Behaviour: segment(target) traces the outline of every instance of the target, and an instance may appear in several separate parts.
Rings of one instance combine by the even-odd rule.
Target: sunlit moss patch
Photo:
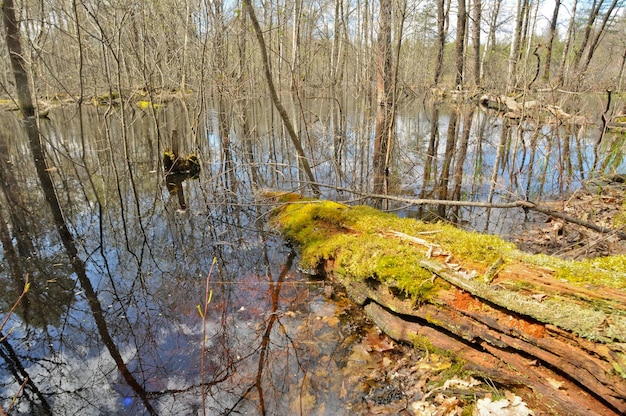
[[[365,206],[352,207],[332,201],[304,200],[293,194],[283,194],[279,198],[287,203],[276,210],[274,220],[286,238],[296,243],[301,250],[301,261],[304,268],[314,269],[324,261],[332,261],[335,272],[356,280],[375,279],[391,288],[399,289],[417,301],[429,299],[441,284],[422,263],[427,257],[427,250],[401,238],[392,237],[389,233],[394,232],[416,237],[438,247],[440,251],[451,254],[455,263],[469,264],[481,273],[486,273],[495,264],[508,264],[519,261],[552,269],[554,278],[585,285],[594,284],[620,288],[626,287],[626,256],[616,256],[583,261],[565,261],[552,256],[532,255],[519,251],[514,244],[507,242],[496,236],[465,231],[448,224],[438,223],[427,223],[412,219],[405,219]]]
[[[626,288],[626,255],[620,255],[605,257],[601,257],[579,261],[573,261],[563,260],[556,257],[545,255],[532,255],[520,253],[519,258],[529,263],[534,264],[551,269],[554,273],[554,278],[564,280],[571,283],[587,285],[602,285],[614,288],[621,289]]]
[[[162,104],[154,103],[150,101],[142,100],[141,101],[137,101],[136,104],[140,109],[148,109],[151,107],[155,109],[159,109],[165,106]]]

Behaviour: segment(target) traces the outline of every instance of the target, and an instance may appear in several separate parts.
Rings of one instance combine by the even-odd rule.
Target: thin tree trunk
[[[585,24],[585,30],[584,30],[581,43],[575,54],[573,64],[574,71],[578,72],[579,64],[581,60],[583,54],[591,37],[592,30],[599,12],[604,0],[594,0],[589,15]]]
[[[613,0],[613,1],[609,8],[606,12],[601,23],[599,28],[596,30],[587,50],[587,52],[580,71],[581,76],[585,74],[587,70],[591,60],[597,48],[600,38],[604,35],[607,24],[610,19],[613,12],[618,4],[618,0]]]
[[[472,11],[472,25],[473,59],[474,82],[476,87],[481,86],[481,53],[480,55],[481,42],[480,35],[481,31],[482,1],[480,0],[474,0]]]
[[[456,67],[455,86],[458,90],[463,88],[464,77],[465,55],[464,53],[465,49],[465,43],[466,21],[467,17],[465,0],[458,0],[457,20],[455,48],[456,60]]]
[[[391,28],[392,8],[392,0],[380,0],[379,21],[379,28],[377,44],[378,57],[377,62],[377,94],[376,125],[373,160],[373,192],[379,194],[384,194],[386,181],[388,173],[387,157],[393,126],[393,121],[392,58]]]
[[[266,47],[261,28],[250,0],[243,0],[244,6],[248,12],[258,41],[260,51],[266,79],[268,87],[273,103],[280,115],[284,126],[288,133],[297,153],[299,163],[302,167],[306,176],[310,182],[309,185],[315,195],[320,195],[320,191],[306,156],[299,137],[296,133],[286,110],[280,101],[275,87],[269,65],[269,60]]]
[[[525,16],[526,0],[517,0],[516,24],[510,49],[508,70],[507,85],[506,89],[508,93],[510,91],[517,85],[516,76],[517,78],[517,64],[520,51],[523,24]]]
[[[489,31],[487,37],[487,41],[484,47],[481,61],[480,62],[480,79],[482,80],[484,76],[484,65],[488,55],[489,49],[496,45],[496,38],[497,20],[501,6],[503,0],[496,0],[495,5],[490,11],[489,18]]]
[[[574,1],[572,8],[570,21],[569,23],[567,35],[564,43],[564,47],[559,66],[557,74],[556,86],[563,86],[565,78],[565,70],[569,53],[570,53],[572,42],[574,35],[575,24],[577,4],[577,0]]]
[[[443,68],[444,55],[446,34],[445,27],[445,22],[446,18],[445,11],[445,0],[437,0],[437,50],[435,66],[434,81],[434,85],[438,85],[441,79]]]
[[[549,82],[550,78],[550,72],[554,39],[556,35],[556,30],[559,11],[561,3],[561,0],[555,0],[555,5],[552,18],[549,29],[547,42],[545,46],[546,48],[546,60],[544,64],[544,68],[543,77],[544,81]]]

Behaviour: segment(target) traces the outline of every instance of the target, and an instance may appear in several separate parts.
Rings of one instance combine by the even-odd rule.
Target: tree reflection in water
[[[20,275],[31,274],[33,288],[7,326],[13,329],[1,346],[0,398],[3,409],[17,394],[16,411],[21,413],[56,414],[200,414],[204,394],[207,414],[245,413],[256,414],[308,413],[314,409],[341,410],[353,399],[340,370],[347,356],[339,351],[349,347],[338,328],[338,306],[322,296],[322,283],[310,280],[294,270],[294,254],[280,239],[263,229],[269,208],[216,189],[211,170],[200,172],[200,180],[187,183],[185,198],[172,202],[167,194],[154,191],[163,185],[157,170],[145,168],[154,153],[138,132],[127,146],[135,149],[133,163],[117,163],[124,149],[107,146],[117,140],[115,129],[97,129],[107,115],[85,110],[84,148],[71,136],[75,130],[62,111],[35,127],[23,129],[15,119],[0,119],[0,123],[17,133],[3,141],[11,160],[2,171],[3,206],[17,201],[28,210],[3,210],[2,244],[8,267],[0,276],[8,289],[1,294],[3,310],[14,301],[21,287]],[[214,256],[219,260],[212,281],[213,298],[207,318],[206,366],[201,370],[202,320],[195,308],[204,294],[203,279]],[[48,166],[35,166],[30,151],[22,151],[31,133],[42,134]],[[179,198],[185,174],[173,179]],[[36,180],[44,171],[52,180],[43,186]],[[19,385],[28,377],[24,391],[18,393]],[[173,202],[187,210],[170,209]]]
[[[143,112],[85,107],[78,117],[72,109],[52,110],[50,119],[24,125],[12,114],[0,113],[0,132],[12,132],[0,137],[0,151],[8,161],[0,166],[0,240],[7,266],[0,270],[2,311],[6,311],[20,292],[26,272],[31,276],[32,291],[6,327],[13,329],[1,346],[0,403],[5,409],[27,376],[30,381],[15,403],[18,412],[68,414],[199,414],[204,396],[206,414],[306,414],[311,413],[344,414],[363,397],[355,378],[343,373],[353,345],[359,341],[359,332],[339,316],[347,307],[324,296],[323,284],[296,272],[292,250],[263,227],[272,207],[259,204],[252,191],[266,186],[299,190],[299,178],[288,146],[281,146],[271,128],[260,123],[254,134],[244,142],[246,155],[224,163],[221,143],[210,128],[203,129],[180,117],[182,104],[176,101],[148,117]],[[445,147],[455,144],[438,136],[454,118],[441,106],[425,118],[422,110],[398,119],[399,137],[406,152],[398,163],[407,190],[433,196],[445,182],[456,196],[469,192],[467,199],[507,198],[513,195],[540,194],[559,188],[561,176],[552,171],[557,151],[541,154],[527,149],[564,132],[556,129],[528,138],[522,127],[505,126],[486,113],[459,113],[464,157],[445,168],[453,177],[442,176]],[[311,144],[318,181],[347,187],[364,182],[361,140],[353,133],[343,136],[338,153],[320,140]],[[183,175],[162,177],[160,131],[179,130],[181,148],[194,150],[204,166],[196,182]],[[503,233],[507,224],[517,227],[509,212],[493,211],[486,222],[484,213],[474,217],[474,226]],[[195,307],[204,299],[204,280],[214,257],[218,265],[210,280],[213,297],[204,327]],[[41,135],[47,166],[34,165],[31,136]],[[201,368],[202,332],[206,329],[206,367]],[[586,156],[582,138],[574,156]],[[539,182],[532,176],[533,168],[541,173]],[[207,114],[207,126],[213,125],[212,114]],[[466,219],[466,209],[455,214]],[[50,183],[34,180],[46,176]]]

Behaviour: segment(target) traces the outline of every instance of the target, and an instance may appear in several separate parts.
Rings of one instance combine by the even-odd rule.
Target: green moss
[[[144,110],[149,108],[152,107],[155,109],[159,109],[165,106],[162,104],[154,103],[150,101],[142,100],[136,102],[136,104],[140,109],[144,109]]]
[[[626,379],[626,354],[620,353],[616,353],[614,358],[616,358],[616,361],[612,361],[612,365],[617,375],[619,375],[622,379]]]
[[[432,344],[432,341],[428,337],[416,334],[412,338],[413,346],[416,350],[431,353],[437,352],[435,348]]]
[[[509,250],[515,247],[494,236],[465,232],[447,224],[429,224],[411,219],[402,219],[367,206],[350,207],[331,201],[296,201],[292,194],[287,194],[291,203],[282,206],[274,217],[285,237],[294,242],[301,248],[301,263],[304,268],[314,268],[323,260],[334,260],[335,271],[359,280],[374,278],[390,287],[398,289],[417,301],[426,300],[440,287],[432,281],[432,273],[421,266],[420,262],[425,259],[425,250],[418,250],[410,242],[387,235],[388,231],[396,231],[425,239],[458,256],[489,266],[500,258],[503,250]]]
[[[619,255],[606,257],[602,257],[579,261],[569,261],[546,255],[531,255],[520,252],[520,257],[523,261],[552,269],[554,272],[554,277],[560,279],[577,284],[582,284],[603,285],[619,289],[626,289],[626,255]]]
[[[626,288],[626,256],[616,256],[576,262],[543,255],[532,255],[519,251],[514,245],[495,236],[463,231],[451,225],[440,223],[426,223],[412,219],[404,219],[364,206],[349,207],[335,202],[314,200],[305,201],[292,194],[286,194],[281,198],[291,201],[275,211],[274,220],[286,238],[300,246],[302,266],[314,270],[321,262],[331,260],[335,272],[345,278],[361,281],[376,279],[398,295],[405,295],[417,303],[434,299],[440,288],[448,284],[441,279],[433,279],[433,273],[442,274],[428,265],[425,247],[417,247],[407,239],[391,234],[395,231],[424,240],[455,256],[453,262],[469,264],[479,270],[486,271],[495,264],[519,261],[548,268],[554,271],[555,278],[583,285],[605,285],[616,288]],[[494,293],[491,287],[475,279],[471,281],[458,279],[455,285],[499,304],[498,299],[503,302],[503,306],[534,317],[540,321],[552,323],[593,339],[607,340],[620,338],[618,332],[623,330],[621,320],[603,333],[599,333],[597,328],[607,307],[600,305],[569,310],[567,300],[554,298],[543,302],[531,300],[517,292],[525,287],[525,282],[519,282],[520,287]],[[586,316],[584,326],[579,320],[582,315]]]
[[[382,235],[380,230],[401,224],[398,218],[367,207],[350,207],[330,201],[311,201],[306,203],[296,202],[283,206],[275,218],[285,236],[299,245],[301,249],[301,262],[303,267],[314,268],[323,260],[335,260],[335,271],[359,280],[373,278],[399,289],[408,295],[420,299],[426,298],[435,287],[430,280],[433,275],[419,266],[419,262],[425,256],[408,243]]]

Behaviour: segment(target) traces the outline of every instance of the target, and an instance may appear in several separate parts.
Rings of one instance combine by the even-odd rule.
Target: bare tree
[[[465,37],[467,18],[466,7],[465,0],[458,0],[458,2],[456,36],[455,46],[456,62],[455,87],[459,89],[463,87],[465,62]]]
[[[561,0],[555,0],[555,6],[553,12],[553,14],[548,31],[548,38],[545,45],[546,51],[545,63],[544,64],[543,78],[546,82],[550,80],[550,72],[552,57],[552,53],[554,41],[556,35],[556,31],[559,12]]]
[[[580,62],[584,52],[590,40],[593,28],[595,24],[596,19],[599,14],[602,5],[605,0],[594,0],[589,11],[589,15],[584,25],[584,29],[580,45],[576,50],[576,52],[574,56],[573,65],[574,70],[577,71],[579,67]]]
[[[481,44],[481,28],[482,6],[482,0],[474,0],[472,10],[472,30],[473,62],[474,82],[476,86],[481,86],[481,56],[480,52]]]
[[[434,83],[435,85],[439,84],[442,76],[445,46],[445,40],[447,35],[446,30],[447,25],[446,22],[448,18],[446,11],[446,0],[436,0],[437,8],[437,49],[434,76]]]
[[[315,195],[320,195],[321,193],[317,185],[299,137],[296,133],[286,110],[280,101],[277,94],[270,68],[266,45],[261,28],[250,0],[243,0],[243,4],[247,11],[257,38],[261,55],[265,75],[268,87],[273,103],[280,115],[284,125],[296,150],[299,162],[305,174],[310,182],[311,189]]]
[[[569,23],[566,37],[564,42],[564,46],[557,74],[556,86],[563,86],[565,78],[565,73],[567,62],[574,36],[576,16],[576,12],[578,1],[574,0],[573,4]]]
[[[585,57],[579,72],[581,76],[585,74],[597,48],[601,37],[605,34],[607,25],[609,21],[612,17],[617,5],[620,3],[620,0],[613,0],[613,1],[606,11],[603,17],[602,21],[599,26],[594,32],[586,52]]]
[[[489,51],[496,46],[496,34],[498,26],[498,18],[500,10],[502,4],[502,0],[495,0],[493,7],[488,7],[489,13],[487,18],[488,24],[488,30],[487,39],[483,48],[482,57],[480,61],[480,78],[482,81],[484,74],[484,64],[487,59]]]
[[[509,91],[513,89],[517,84],[517,67],[521,54],[521,48],[523,44],[523,34],[524,27],[528,27],[526,23],[530,0],[518,0],[517,2],[516,21],[512,40],[510,48],[509,59],[507,82],[506,90]]]
[[[377,194],[384,194],[386,190],[386,181],[388,174],[387,155],[391,137],[393,133],[393,114],[392,110],[393,102],[392,79],[392,28],[391,24],[392,14],[392,0],[380,0],[379,21],[379,28],[377,44],[377,92],[376,125],[373,160],[373,192]]]

